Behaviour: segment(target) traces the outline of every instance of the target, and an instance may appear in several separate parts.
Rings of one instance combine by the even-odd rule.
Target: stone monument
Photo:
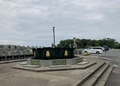
[[[43,67],[47,67],[59,65],[73,65],[78,63],[82,61],[82,58],[79,56],[75,56],[74,53],[74,48],[59,48],[55,47],[57,48],[47,47],[43,47],[45,48],[34,48],[33,51],[34,57],[27,60],[27,65],[39,65]]]

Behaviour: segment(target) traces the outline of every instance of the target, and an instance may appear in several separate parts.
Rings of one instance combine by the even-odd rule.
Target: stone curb
[[[1,61],[0,64],[10,63],[15,62],[26,61],[28,60],[26,59],[21,59],[17,60],[13,60],[5,61]]]

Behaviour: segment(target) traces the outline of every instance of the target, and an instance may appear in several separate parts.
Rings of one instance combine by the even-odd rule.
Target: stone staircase
[[[110,74],[113,69],[113,65],[110,64],[105,62],[100,63],[102,64],[96,65],[97,66],[90,70],[89,71],[81,80],[76,86],[105,86],[105,85]]]

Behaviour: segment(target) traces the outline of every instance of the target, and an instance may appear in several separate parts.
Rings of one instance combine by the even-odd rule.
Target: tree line
[[[98,40],[85,39],[81,39],[77,38],[76,40],[77,48],[87,48],[93,46],[107,46],[111,48],[120,49],[120,43],[115,40],[116,39],[110,38],[105,38]],[[72,46],[73,42],[73,39],[67,39],[65,40],[61,40],[57,46],[58,47],[69,47],[71,43]]]

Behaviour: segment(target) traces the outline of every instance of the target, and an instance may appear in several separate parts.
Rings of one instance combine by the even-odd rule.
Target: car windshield
[[[93,48],[89,48],[87,49],[91,49]]]

